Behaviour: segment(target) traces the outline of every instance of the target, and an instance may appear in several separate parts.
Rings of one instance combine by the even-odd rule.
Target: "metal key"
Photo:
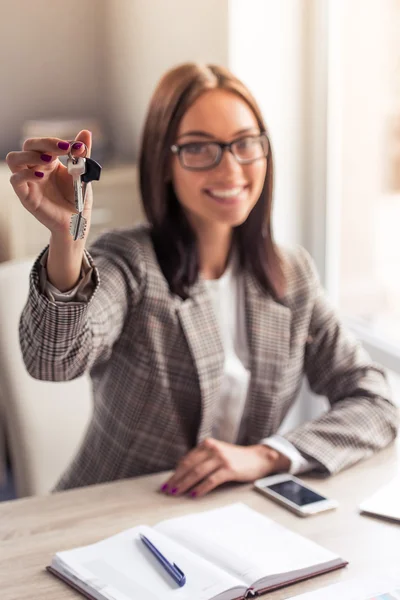
[[[74,195],[75,207],[78,212],[77,214],[72,215],[70,223],[70,231],[75,241],[84,237],[86,227],[87,223],[86,219],[82,214],[84,207],[84,202],[85,198],[84,195],[82,177],[86,171],[86,159],[82,157],[76,158],[70,157],[67,161],[67,165],[68,173],[72,176],[73,180]]]

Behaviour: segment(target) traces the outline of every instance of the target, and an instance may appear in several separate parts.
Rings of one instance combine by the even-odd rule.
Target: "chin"
[[[231,228],[235,228],[240,226],[241,225],[247,220],[247,215],[246,217],[234,219],[232,219],[224,221],[224,224],[230,226]]]
[[[244,211],[233,211],[229,214],[219,215],[213,219],[214,223],[216,221],[222,224],[231,226],[232,227],[237,227],[243,224],[247,219],[252,209]]]
[[[243,224],[247,219],[254,206],[255,205],[247,206],[227,206],[225,205],[216,209],[199,211],[187,210],[187,214],[190,215],[190,220],[193,225],[203,223],[203,227],[206,223],[210,226],[217,226],[234,228]]]

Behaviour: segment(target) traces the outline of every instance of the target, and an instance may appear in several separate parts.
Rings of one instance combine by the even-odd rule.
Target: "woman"
[[[8,154],[12,184],[23,205],[51,232],[50,243],[33,266],[28,301],[21,317],[20,336],[25,365],[33,377],[52,381],[71,380],[89,370],[93,382],[94,414],[79,453],[58,484],[57,490],[165,470],[174,470],[161,489],[167,493],[201,496],[226,481],[250,481],[277,471],[302,472],[313,469],[332,475],[387,445],[396,436],[397,412],[390,400],[384,374],[346,332],[327,303],[310,259],[303,249],[292,252],[275,246],[271,229],[273,166],[271,150],[261,112],[247,88],[223,67],[184,64],[165,74],[152,97],[144,129],[140,160],[141,193],[149,225],[106,232],[91,246],[90,253],[84,250],[85,240],[73,241],[68,229],[73,202],[71,179],[57,157],[72,151],[79,156],[91,144],[90,131],[80,131],[74,144],[53,138],[25,140],[23,151]],[[332,408],[324,416],[298,427],[283,437],[275,434],[296,397],[305,373],[314,392],[328,396]],[[92,199],[90,195],[84,209],[89,228]]]

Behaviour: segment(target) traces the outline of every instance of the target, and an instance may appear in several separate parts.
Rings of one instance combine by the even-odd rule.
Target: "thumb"
[[[75,141],[79,141],[84,143],[87,147],[87,151],[86,156],[90,157],[91,153],[92,143],[92,133],[88,130],[81,130],[77,135],[75,138]],[[85,149],[83,146],[79,151],[73,154],[79,157],[80,155],[85,156]]]

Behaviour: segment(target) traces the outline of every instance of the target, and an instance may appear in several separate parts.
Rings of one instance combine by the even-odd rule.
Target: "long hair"
[[[190,295],[190,288],[197,280],[199,273],[199,261],[196,236],[176,196],[169,175],[171,161],[170,146],[174,144],[180,121],[187,110],[202,93],[214,89],[223,89],[234,93],[246,102],[255,115],[261,131],[267,131],[261,112],[254,98],[245,85],[226,69],[220,66],[186,63],[167,72],[160,81],[151,99],[143,131],[140,155],[140,187],[144,211],[151,226],[152,239],[158,261],[172,293],[176,294],[185,299]],[[238,248],[241,267],[251,271],[263,290],[279,300],[285,293],[285,279],[279,254],[273,239],[271,223],[273,184],[273,159],[270,143],[266,176],[260,196],[245,222],[234,228],[233,239]]]

